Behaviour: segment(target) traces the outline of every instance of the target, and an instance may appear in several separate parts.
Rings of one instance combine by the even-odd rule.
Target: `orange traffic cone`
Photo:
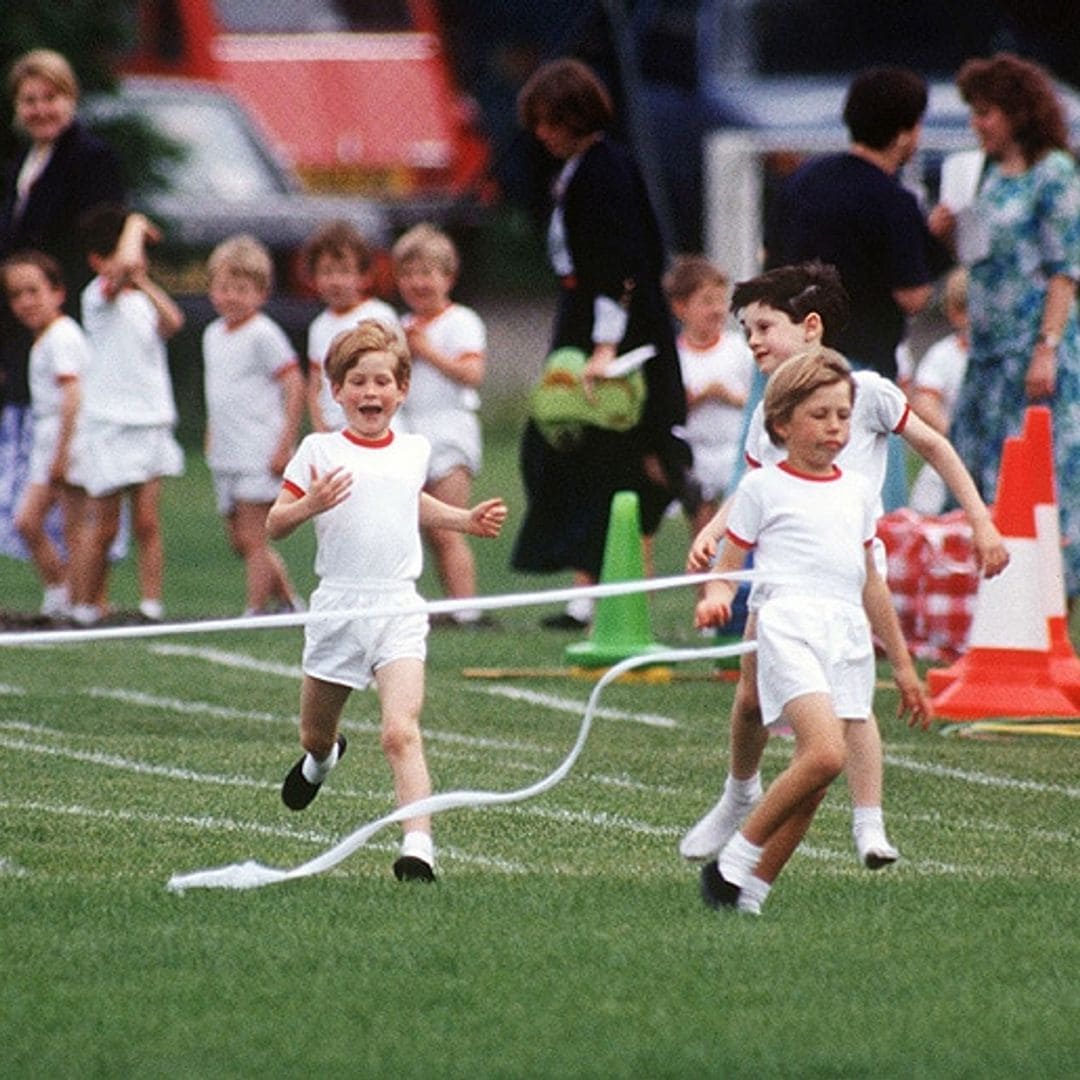
[[[951,668],[928,671],[928,683],[935,715],[956,719],[979,719],[991,716],[1080,716],[1080,664],[1067,637],[1060,544],[1055,501],[1049,411],[1028,409],[1024,435],[1005,440],[993,517],[1010,553],[1010,565],[1003,574],[980,582],[967,653]],[[1055,653],[1050,646],[1056,636]]]

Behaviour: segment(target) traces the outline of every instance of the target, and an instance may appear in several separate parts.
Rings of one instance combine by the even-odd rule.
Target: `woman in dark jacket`
[[[123,203],[125,194],[118,159],[109,146],[83,128],[76,117],[79,86],[67,59],[52,50],[36,49],[15,60],[9,74],[9,89],[14,102],[16,125],[27,138],[27,145],[6,168],[0,193],[0,258],[25,249],[39,249],[58,259],[64,271],[70,313],[77,315],[79,291],[90,277],[78,238],[78,220],[85,211],[102,202]],[[30,417],[27,367],[31,337],[11,316],[5,297],[0,297],[0,544],[0,552],[25,558],[23,543],[11,524],[25,483],[30,440]]]
[[[564,59],[545,65],[532,76],[519,95],[520,122],[555,157],[565,162],[554,187],[554,206],[548,238],[549,255],[561,286],[551,348],[577,347],[588,357],[583,378],[587,390],[603,377],[615,357],[642,345],[653,345],[657,354],[643,366],[647,394],[641,421],[629,431],[619,432],[588,426],[573,447],[552,447],[530,419],[522,438],[521,463],[528,504],[512,557],[513,568],[529,572],[574,571],[575,584],[593,584],[599,579],[612,494],[623,489],[639,493],[643,534],[653,536],[668,504],[680,489],[690,452],[671,430],[685,420],[685,399],[676,350],[672,320],[661,286],[664,257],[658,226],[641,176],[628,151],[605,135],[614,115],[609,93],[591,69],[576,60]],[[545,624],[570,628],[588,626],[592,605],[578,602]]]

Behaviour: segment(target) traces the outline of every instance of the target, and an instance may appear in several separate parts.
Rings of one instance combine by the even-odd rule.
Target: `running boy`
[[[836,460],[851,436],[856,385],[847,362],[835,351],[818,346],[781,364],[768,381],[763,404],[765,428],[784,460],[745,474],[734,496],[716,568],[722,573],[741,569],[748,549],[755,550],[755,568],[763,578],[751,591],[750,607],[757,617],[757,677],[763,723],[770,725],[782,720],[793,728],[796,743],[794,756],[719,855],[702,868],[702,896],[711,907],[735,907],[757,913],[782,867],[800,842],[830,784],[845,768],[847,729],[870,722],[875,679],[875,652],[863,598],[878,576],[873,549],[880,493],[863,475],[838,468]],[[900,715],[910,711],[912,723],[928,723],[929,708],[894,614],[877,627],[901,693]],[[705,587],[694,617],[699,629],[727,622],[736,588],[732,582],[712,580]]]
[[[373,256],[370,246],[356,227],[346,221],[333,220],[320,227],[306,243],[303,254],[303,263],[308,278],[325,307],[313,320],[308,331],[307,353],[308,357],[307,406],[312,428],[315,432],[342,430],[346,419],[334,399],[324,364],[329,345],[339,332],[356,326],[363,318],[374,318],[388,325],[398,325],[398,316],[389,304],[372,295],[373,273]]]
[[[86,370],[76,473],[70,478],[88,491],[86,521],[73,568],[73,620],[84,625],[98,621],[103,613],[98,602],[105,594],[109,549],[118,529],[123,495],[131,495],[141,597],[138,609],[144,618],[156,621],[163,617],[162,594],[164,554],[159,515],[161,479],[183,474],[183,452],[172,434],[177,418],[164,343],[182,328],[185,318],[176,303],[148,276],[145,247],[159,238],[158,230],[143,215],[105,204],[89,212],[81,223],[90,267],[96,275],[81,294],[82,322],[93,349],[93,361]]]
[[[403,234],[393,247],[392,256],[398,289],[410,312],[402,320],[413,361],[413,375],[408,401],[401,414],[409,430],[423,434],[432,445],[425,490],[452,506],[465,507],[470,501],[472,481],[481,466],[482,451],[478,393],[485,371],[486,330],[477,312],[450,299],[460,268],[458,252],[450,237],[432,225],[422,223]],[[475,566],[471,549],[461,533],[436,527],[426,529],[445,594],[453,598],[469,598],[476,593]],[[490,619],[475,609],[463,609],[451,616],[450,625],[467,626],[490,625]]]
[[[485,500],[471,509],[453,507],[423,492],[430,446],[422,436],[391,431],[391,423],[409,388],[410,358],[401,330],[366,320],[336,338],[326,359],[327,376],[348,423],[343,432],[309,434],[286,469],[284,485],[266,520],[269,537],[278,540],[313,518],[317,540],[316,571],[321,582],[310,600],[312,613],[414,605],[422,560],[419,526],[459,530],[483,537],[497,537],[507,514],[502,499]],[[281,799],[293,810],[306,808],[347,747],[338,725],[349,693],[374,683],[380,699],[382,746],[393,775],[397,805],[405,805],[432,793],[420,732],[428,620],[423,613],[364,619],[310,622],[305,628],[300,716],[301,741],[305,752],[284,780]],[[434,880],[435,857],[429,816],[403,821],[404,838],[393,870],[399,880]]]
[[[274,267],[269,251],[254,237],[239,234],[216,246],[208,261],[210,300],[219,317],[206,327],[203,337],[204,380],[207,415],[207,460],[213,479],[219,512],[224,516],[231,546],[244,560],[246,571],[246,614],[264,614],[275,610],[292,611],[299,605],[281,557],[269,545],[265,530],[266,516],[279,491],[284,470],[295,449],[304,408],[304,384],[296,354],[283,329],[261,311],[270,293]]]
[[[54,258],[38,251],[24,251],[10,256],[0,268],[0,276],[12,313],[35,337],[29,355],[28,377],[33,425],[28,484],[16,513],[15,526],[25,541],[44,588],[41,615],[51,618],[65,617],[70,611],[69,561],[78,539],[85,493],[67,481],[80,402],[80,377],[90,360],[90,346],[80,325],[62,311],[66,293],[61,267]],[[46,530],[46,520],[54,504],[61,506],[62,530],[68,557],[59,552]]]
[[[747,402],[754,371],[753,358],[743,336],[729,327],[729,280],[724,273],[703,255],[677,256],[662,281],[673,312],[681,325],[677,346],[687,404],[686,439],[693,452],[692,476],[703,498],[694,512],[692,524],[695,535],[712,518],[723,495],[731,489],[735,466],[739,454],[743,410]]]
[[[879,495],[884,478],[888,434],[895,431],[942,475],[972,526],[975,557],[984,576],[991,577],[1005,568],[1009,556],[987,509],[950,442],[911,413],[903,393],[892,381],[865,369],[854,373],[857,390],[850,440],[838,461],[842,468],[865,475]],[[769,376],[790,356],[822,343],[847,316],[847,297],[834,268],[817,262],[778,268],[736,286],[732,297],[759,370]],[[756,684],[756,657],[750,653],[743,655],[731,715],[729,773],[721,799],[683,838],[679,849],[686,858],[709,858],[718,852],[762,794],[759,766],[769,734],[761,723]],[[847,777],[853,803],[853,833],[859,861],[873,870],[889,865],[900,856],[886,836],[882,810],[883,761],[879,729],[872,715],[867,723],[848,727]],[[687,564],[691,570],[707,570],[726,527],[728,507],[726,503],[693,541]],[[751,467],[777,462],[782,453],[768,440],[760,404],[751,420],[746,443],[746,458]],[[881,565],[868,593],[868,611],[875,633],[882,634],[878,624],[892,614],[892,602],[883,580],[884,552],[878,548]],[[756,619],[750,615],[744,636],[754,638]]]

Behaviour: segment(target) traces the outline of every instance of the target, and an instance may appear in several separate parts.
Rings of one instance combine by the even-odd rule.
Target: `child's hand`
[[[421,327],[414,324],[407,325],[404,331],[411,356],[425,359],[429,359],[432,350],[425,330]]]
[[[901,718],[908,714],[908,727],[920,726],[924,731],[929,729],[932,717],[932,707],[920,680],[912,667],[909,671],[893,672],[900,694],[900,700],[897,710],[897,717]]]
[[[305,496],[313,507],[315,513],[322,513],[335,507],[349,497],[353,480],[353,473],[342,466],[338,466],[319,477],[315,466],[310,466],[311,484]]]
[[[973,545],[976,564],[984,578],[992,578],[1005,569],[1010,560],[1010,555],[996,526],[988,518],[975,524],[973,528]]]
[[[716,538],[709,534],[707,530],[703,530],[695,538],[688,554],[686,568],[691,573],[708,571],[712,566],[716,555],[717,547]]]
[[[695,608],[695,628],[702,629],[722,626],[730,621],[732,604],[736,589],[730,584],[723,581],[712,581],[704,587]]]
[[[482,502],[473,507],[470,512],[468,532],[479,537],[494,538],[498,536],[508,515],[508,509],[501,498],[493,498]]]

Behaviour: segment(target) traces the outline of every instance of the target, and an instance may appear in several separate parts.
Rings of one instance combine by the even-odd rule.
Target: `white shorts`
[[[318,620],[306,624],[302,667],[305,674],[329,682],[361,690],[370,686],[375,672],[386,664],[399,659],[412,658],[425,661],[429,622],[427,613],[405,614],[368,619]],[[337,610],[353,611],[415,605],[420,598],[411,583],[395,583],[391,587],[367,588],[322,583],[312,594],[309,609],[312,614]]]
[[[427,474],[427,483],[433,483],[443,478],[459,467],[464,467],[473,477],[478,474],[482,461],[482,442],[480,422],[476,414],[465,410],[423,414],[409,417],[409,429],[427,438],[431,445],[431,453]]]
[[[692,476],[699,484],[703,498],[708,501],[719,501],[730,486],[738,454],[738,447],[730,444],[699,444],[691,446],[693,457]]]
[[[82,487],[93,497],[109,495],[160,477],[182,475],[184,470],[183,451],[175,439],[170,425],[125,425],[93,418],[83,418],[80,422],[73,450],[73,463],[69,473],[70,482]]]
[[[784,705],[798,697],[810,693],[824,693],[831,696],[837,717],[847,720],[866,720],[871,714],[876,672],[874,650],[869,626],[863,608],[846,602],[803,597],[782,597],[767,602],[757,613],[757,681],[763,721],[767,725],[779,722]]]
[[[218,512],[226,516],[232,513],[238,503],[271,504],[275,501],[282,488],[282,477],[272,473],[269,469],[249,472],[229,471],[220,471],[215,469],[211,471]]]
[[[29,459],[28,483],[38,485],[47,485],[50,481],[51,468],[56,456],[56,451],[59,438],[61,422],[59,414],[32,418],[32,440]]]

